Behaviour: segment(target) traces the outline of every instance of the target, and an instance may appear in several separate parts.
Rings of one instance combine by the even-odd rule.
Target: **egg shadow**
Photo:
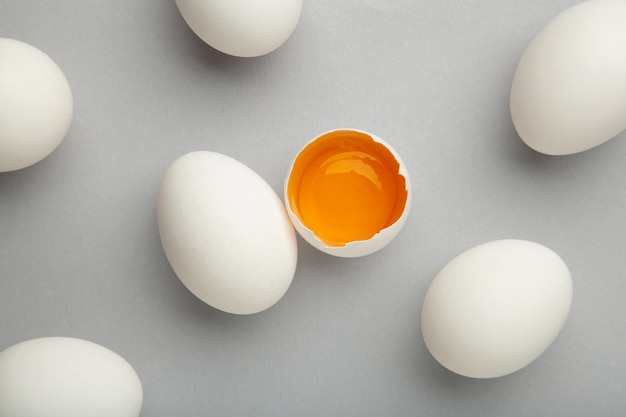
[[[540,177],[545,176],[567,176],[576,171],[584,171],[592,175],[593,171],[597,171],[598,167],[604,166],[606,161],[611,159],[610,155],[620,152],[621,142],[626,141],[626,130],[606,142],[595,147],[578,153],[565,155],[548,155],[535,150],[527,145],[518,134],[511,120],[498,135],[503,143],[499,147],[502,158],[517,169]]]
[[[53,152],[41,160],[29,166],[16,170],[4,172],[0,172],[0,194],[0,198],[7,198],[1,196],[4,193],[12,192],[21,193],[31,190],[35,192],[32,186],[34,185],[38,187],[47,182],[53,180],[51,179],[66,167],[60,165],[61,168],[56,168],[54,164],[60,164],[61,155],[57,153]]]
[[[339,267],[344,259],[332,256],[321,251],[315,248],[298,234],[297,233],[298,255],[298,267],[300,274],[308,274],[312,271],[323,272],[331,272],[338,267]],[[330,274],[319,274],[320,276],[330,278]]]
[[[160,282],[161,294],[166,305],[178,315],[181,319],[197,328],[216,327],[224,329],[230,327],[239,319],[246,316],[227,313],[217,309],[204,302],[197,297],[185,286],[172,269],[163,252],[159,264],[159,269],[161,273],[157,275]]]
[[[245,337],[246,329],[248,329],[248,333],[267,328],[273,324],[284,320],[284,309],[289,307],[282,301],[288,296],[290,289],[275,304],[260,312],[249,314],[236,314],[223,311],[206,303],[196,296],[186,287],[173,270],[157,236],[158,246],[158,264],[153,267],[158,280],[155,284],[155,296],[176,316],[175,320],[187,327],[200,330],[208,335],[212,332],[220,337],[232,336],[236,338]]]
[[[176,22],[171,22],[171,44],[167,46],[177,58],[186,62],[190,68],[200,69],[219,74],[224,77],[239,80],[247,78],[258,72],[269,68],[274,60],[279,59],[282,54],[280,48],[267,54],[256,57],[238,57],[224,53],[210,46],[194,33],[182,16],[174,2],[169,2],[171,6],[171,14],[176,16]]]
[[[24,169],[21,170],[5,172],[0,172],[0,195],[6,190],[13,188],[23,188],[27,182],[29,182],[32,176],[27,174]]]
[[[236,323],[247,316],[227,313],[213,307],[195,296],[182,282],[171,267],[159,238],[158,226],[155,220],[153,233],[154,237],[151,248],[154,253],[151,258],[156,260],[151,267],[154,279],[154,297],[158,298],[160,304],[166,306],[176,317],[173,321],[182,321],[188,326],[209,331],[216,329],[223,331],[234,328]]]
[[[318,281],[327,283],[341,281],[342,286],[349,282],[360,285],[370,280],[381,279],[375,272],[381,271],[381,260],[389,258],[389,252],[394,251],[394,241],[373,253],[364,256],[354,257],[341,257],[328,254],[316,248],[307,242],[307,241],[298,234],[298,268],[296,272],[297,275],[307,276]]]
[[[492,378],[472,378],[460,375],[451,371],[439,363],[429,351],[422,334],[421,316],[425,293],[425,291],[411,321],[418,324],[412,329],[415,333],[412,339],[414,355],[409,371],[416,384],[426,391],[437,397],[442,401],[456,403],[460,405],[464,403],[489,401],[490,396],[498,395],[493,393],[507,389],[508,384],[504,378],[508,377],[510,381],[511,376]],[[513,375],[524,373],[523,369]],[[423,281],[429,281],[428,277],[423,277]]]
[[[468,410],[474,408],[472,404],[478,404],[479,409],[486,410],[499,403],[517,386],[524,382],[523,369],[511,375],[493,378],[473,378],[460,375],[449,370],[436,361],[426,347],[421,337],[421,348],[415,358],[414,373],[420,387],[431,394],[435,401],[443,402],[456,408]]]

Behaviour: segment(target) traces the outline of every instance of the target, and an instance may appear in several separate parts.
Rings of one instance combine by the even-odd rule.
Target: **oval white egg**
[[[340,257],[360,257],[376,252],[390,243],[400,232],[408,217],[411,204],[411,185],[406,165],[392,147],[377,136],[355,129],[338,129],[323,133],[308,143],[297,155],[290,168],[285,182],[284,197],[288,213],[298,233],[310,244],[323,252]]]
[[[281,46],[291,35],[297,26],[302,10],[303,0],[175,0],[179,10],[188,25],[201,39],[214,48],[227,54],[242,57],[254,57],[264,55],[273,51]]]
[[[587,0],[564,11],[546,25],[532,40],[519,61],[512,83],[510,99],[510,109],[514,125],[521,139],[530,147],[542,153],[553,155],[563,155],[581,152],[602,144],[626,129],[626,26],[624,19],[626,4],[623,0]]]
[[[281,201],[274,191],[259,175],[243,164],[222,154],[205,151],[199,151],[184,155],[176,160],[165,173],[159,190],[157,212],[159,233],[165,253],[174,271],[186,287],[201,300],[222,311],[237,314],[257,313],[270,307],[280,300],[292,282],[297,263],[297,245],[294,231]]]
[[[12,39],[0,37],[0,172],[12,171],[28,167],[45,158],[59,146],[69,130],[73,115],[73,96],[68,82],[62,71],[50,57],[40,50],[26,43]]]
[[[427,347],[435,359],[448,369],[458,374],[475,378],[491,378],[510,374],[524,367],[536,359],[551,345],[563,326],[569,313],[572,299],[572,283],[568,267],[555,252],[539,244],[522,240],[509,239],[494,241],[477,246],[459,255],[444,267],[431,283],[424,300],[421,322],[423,336]]]
[[[64,337],[45,337],[22,342],[8,348],[0,353],[0,417],[97,417],[101,416],[114,417],[138,417],[142,408],[143,392],[140,380],[135,371],[127,361],[112,351],[100,345],[80,339]]]

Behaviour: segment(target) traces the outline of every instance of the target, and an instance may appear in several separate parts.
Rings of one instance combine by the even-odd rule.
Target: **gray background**
[[[622,137],[582,154],[553,158],[533,152],[515,135],[508,109],[508,95],[514,69],[526,45],[537,31],[576,0],[374,0],[306,0],[299,25],[290,40],[273,54],[253,59],[232,58],[208,48],[186,26],[172,0],[0,0],[0,36],[26,41],[48,53],[66,73],[75,96],[75,118],[67,138],[49,158],[25,170],[0,174],[0,349],[30,338],[55,335],[80,337],[105,345],[126,358],[138,370],[145,391],[143,417],[240,416],[618,416],[626,411],[626,255],[626,138]],[[414,187],[413,209],[404,230],[387,248],[361,259],[343,259],[326,256],[299,239],[299,263],[292,287],[277,305],[255,316],[235,316],[217,311],[194,297],[175,277],[162,251],[156,226],[155,199],[161,177],[174,158],[193,150],[214,150],[234,157],[258,172],[280,194],[289,163],[303,144],[323,131],[348,126],[369,131],[391,143],[408,165]],[[430,281],[451,258],[475,245],[507,236],[532,240],[556,250],[571,268],[575,297],[569,319],[555,343],[534,364],[512,375],[492,380],[473,380],[450,373],[434,361],[422,343],[419,320],[422,301]]]

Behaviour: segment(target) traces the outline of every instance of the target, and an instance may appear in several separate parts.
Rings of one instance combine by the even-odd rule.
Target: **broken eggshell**
[[[284,197],[288,213],[296,230],[309,244],[328,254],[340,257],[360,257],[376,252],[391,242],[399,233],[407,219],[411,203],[411,186],[407,168],[395,150],[379,137],[363,131],[354,129],[337,129],[322,134],[311,141],[298,153],[290,168],[285,182]]]

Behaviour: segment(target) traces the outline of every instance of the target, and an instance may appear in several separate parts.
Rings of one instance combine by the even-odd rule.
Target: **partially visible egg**
[[[14,171],[33,165],[46,157],[58,147],[66,135],[70,127],[73,115],[73,96],[68,82],[62,71],[50,57],[40,50],[26,43],[14,39],[0,38],[0,172]]]
[[[0,352],[0,417],[139,417],[144,397],[141,382],[133,367],[119,355],[100,345],[85,340],[66,337],[44,337],[19,343]]]
[[[281,46],[291,35],[297,26],[302,10],[303,0],[176,0],[179,11],[192,30],[205,42],[217,50],[234,56],[245,57],[254,57],[268,54]]]
[[[267,309],[280,300],[290,286],[295,273],[297,258],[297,245],[294,231],[281,200],[267,182],[248,167],[225,155],[207,151],[187,153],[174,161],[165,174],[160,187],[157,206],[158,228],[165,253],[176,275],[191,292],[206,303],[220,310],[235,314],[252,314]]]
[[[626,0],[587,0],[564,11],[547,24],[531,41],[518,64],[512,83],[510,98],[510,109],[514,125],[521,139],[530,147],[542,153],[553,155],[563,155],[581,152],[602,144],[626,129],[626,8]]]
[[[427,347],[436,360],[449,370],[461,375],[476,378],[494,378],[512,373],[528,365],[543,353],[555,339],[562,328],[570,311],[572,299],[572,285],[570,273],[565,263],[555,252],[537,243],[522,240],[508,239],[494,241],[477,246],[457,256],[440,271],[429,287],[423,304],[421,323],[423,336]]]
[[[285,184],[284,197],[289,215],[297,231],[310,244],[323,252],[340,257],[357,257],[367,255],[379,250],[391,242],[401,230],[408,216],[411,203],[411,187],[407,168],[393,148],[377,136],[356,129],[339,129],[324,133],[311,141],[299,152],[290,168]]]

